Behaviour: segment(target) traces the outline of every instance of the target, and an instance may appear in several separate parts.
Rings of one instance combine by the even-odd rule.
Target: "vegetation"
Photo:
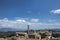
[[[60,33],[53,33],[52,36],[55,37],[60,37]]]
[[[14,38],[10,38],[12,39],[8,39],[11,40],[17,40]]]
[[[42,39],[46,37],[47,35],[44,33],[40,33]]]
[[[4,38],[14,36],[16,34],[13,32],[0,32],[0,38]]]

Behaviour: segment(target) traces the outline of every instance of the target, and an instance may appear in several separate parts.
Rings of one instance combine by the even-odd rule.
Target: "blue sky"
[[[38,24],[38,23],[42,23],[43,25],[44,23],[48,23],[48,24],[50,23],[53,24],[53,23],[57,23],[60,24],[60,0],[0,0],[0,19],[2,21],[2,20],[8,20],[8,21],[11,21],[11,20],[17,20],[20,19],[20,20],[24,20],[31,23],[31,21],[34,21],[32,23],[35,23]],[[56,28],[55,25],[54,26],[53,28]],[[3,25],[0,23],[0,26]],[[60,28],[60,27],[57,27],[57,28]],[[7,23],[6,25],[8,25]],[[49,28],[49,26],[47,28]],[[60,25],[57,25],[60,26]],[[5,22],[5,21],[4,21]],[[52,27],[51,28],[52,28]]]

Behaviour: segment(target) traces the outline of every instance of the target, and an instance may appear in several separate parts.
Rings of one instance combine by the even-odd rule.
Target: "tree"
[[[44,33],[40,33],[41,37],[41,38],[45,38],[47,35]]]
[[[10,38],[12,39],[8,39],[11,40],[17,40],[14,38]]]

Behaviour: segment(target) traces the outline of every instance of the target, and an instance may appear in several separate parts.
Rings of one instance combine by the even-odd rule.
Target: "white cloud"
[[[57,10],[52,10],[49,12],[56,14],[60,14],[60,9],[55,9]]]
[[[39,19],[31,19],[31,22],[39,22]]]
[[[22,29],[27,27],[28,23],[29,24],[31,29],[37,29],[41,28],[39,29],[50,28],[55,28],[53,27],[57,28],[60,28],[60,23],[53,23],[55,24],[51,23],[43,23],[39,22],[39,19],[32,19],[30,20],[34,22],[25,21],[27,20],[23,19],[20,19],[10,20],[6,18],[2,19],[0,19],[0,27],[4,27],[17,28],[22,28]]]
[[[12,20],[8,20],[7,18],[7,21],[4,17],[4,19],[1,19],[0,22],[0,27],[10,27],[14,28],[17,27],[21,27],[27,25],[27,22],[24,20],[20,19]]]
[[[18,22],[27,22],[25,20],[17,19],[19,20],[15,20]]]
[[[49,19],[51,20],[48,20],[48,22],[55,22],[57,21],[53,19]]]

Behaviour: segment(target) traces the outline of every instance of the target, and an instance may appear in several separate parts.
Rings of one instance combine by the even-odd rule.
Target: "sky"
[[[30,28],[33,29],[49,29],[56,28],[60,28],[60,0],[0,0],[0,28],[3,27],[8,27],[15,28],[19,28],[24,29],[25,28],[26,30],[27,25],[30,25]]]

